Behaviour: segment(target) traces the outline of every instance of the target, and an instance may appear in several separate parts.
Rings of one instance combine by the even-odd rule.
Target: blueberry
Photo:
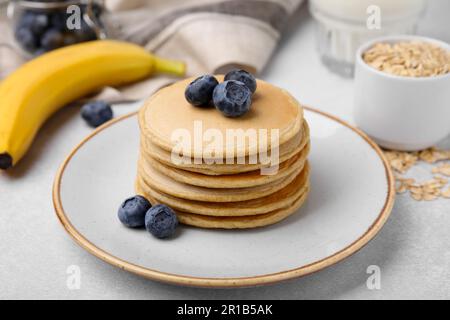
[[[76,37],[73,33],[68,32],[64,34],[63,41],[63,45],[66,46],[72,45],[77,43],[78,41]]]
[[[15,37],[19,44],[26,50],[30,52],[34,52],[37,48],[38,44],[38,41],[35,36],[31,31],[29,28],[21,27],[15,31]]]
[[[232,80],[228,80],[218,85],[215,89],[213,95],[213,101],[216,108],[223,113],[226,117],[237,117],[241,116],[245,114],[249,111],[251,104],[252,98],[252,94],[249,88],[243,83],[238,81]]]
[[[63,32],[67,30],[67,14],[64,12],[58,11],[56,11],[50,14],[50,23],[52,27],[53,28]]]
[[[83,106],[81,112],[82,117],[89,125],[93,127],[97,127],[110,120],[113,118],[113,112],[111,106],[107,103],[103,101],[93,101],[95,102],[90,102]]]
[[[233,70],[226,74],[224,81],[225,80],[234,80],[242,82],[249,88],[252,93],[256,92],[257,85],[255,77],[251,74],[244,70],[235,69],[237,70]]]
[[[136,196],[129,198],[122,203],[119,209],[118,213],[118,217],[121,222],[126,226],[132,228],[143,227],[145,224],[145,217],[146,213],[151,207],[150,202],[141,196]]]
[[[218,82],[216,78],[210,75],[205,75],[196,79],[190,83],[187,87],[185,91],[185,96],[187,101],[191,104],[195,106],[208,106],[212,99],[212,95],[215,88],[218,84]]]
[[[33,23],[36,15],[34,11],[25,10],[23,13],[20,17],[17,24],[19,28],[22,27],[30,27]]]
[[[59,48],[63,46],[64,42],[64,37],[62,33],[58,30],[56,29],[51,29],[46,32],[43,35],[41,39],[41,47],[47,50],[51,50]]]
[[[154,236],[158,238],[167,238],[173,235],[178,225],[178,221],[177,217],[175,213],[172,209],[165,205],[156,205],[147,211],[145,218],[145,226],[148,232],[149,232]]]
[[[42,55],[48,52],[49,51],[43,48],[40,48],[35,51],[34,52],[34,56],[37,57]]]
[[[34,18],[34,20],[30,27],[31,31],[36,35],[42,35],[46,30],[49,26],[49,19],[47,15],[45,14],[36,14]]]

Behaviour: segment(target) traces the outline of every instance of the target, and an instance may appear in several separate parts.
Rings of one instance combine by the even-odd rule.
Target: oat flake
[[[405,173],[419,161],[424,161],[431,164],[435,164],[442,161],[450,160],[450,151],[439,150],[435,148],[431,148],[418,152],[406,152],[385,150],[385,154],[391,166],[396,173],[396,192],[400,194],[408,192],[413,199],[417,201],[432,201],[440,198],[440,197],[450,199],[450,188],[443,190],[444,187],[448,184],[448,180],[441,175],[450,176],[450,163],[445,163],[432,167],[432,173],[436,174],[432,179],[421,183],[415,181],[415,179],[402,177],[401,174]]]
[[[370,66],[383,72],[406,77],[428,77],[442,75],[450,72],[450,52],[436,45],[427,42],[419,41],[406,41],[392,44],[388,43],[378,43],[363,53],[363,60]]]

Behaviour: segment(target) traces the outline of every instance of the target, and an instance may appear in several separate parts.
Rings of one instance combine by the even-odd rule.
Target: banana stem
[[[159,57],[154,56],[154,72],[159,73],[164,73],[171,74],[177,76],[184,76],[186,71],[186,67],[185,63],[180,61],[164,59]]]

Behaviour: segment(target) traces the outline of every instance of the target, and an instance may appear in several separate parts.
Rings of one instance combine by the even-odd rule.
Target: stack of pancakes
[[[244,116],[237,118],[227,118],[214,108],[201,108],[190,105],[184,98],[184,90],[192,79],[187,79],[160,90],[147,101],[139,113],[139,120],[141,131],[141,146],[136,184],[137,193],[142,195],[155,204],[160,203],[168,205],[175,210],[181,223],[204,228],[222,228],[227,229],[260,227],[273,224],[287,217],[296,211],[306,200],[309,190],[309,168],[307,157],[310,149],[309,128],[303,117],[303,110],[296,100],[285,91],[258,79],[258,88],[254,95],[251,110]],[[219,152],[215,143],[215,152],[205,152],[211,145],[211,137],[198,140],[199,135],[212,130],[226,138],[228,130],[242,130],[246,133],[248,129],[268,133],[263,140],[264,135],[258,135],[256,140],[247,139],[244,143],[224,141]],[[269,158],[272,154],[276,154],[279,161],[278,169],[272,167],[274,163],[269,163],[259,155],[264,148]],[[179,132],[190,135],[191,139],[180,139]],[[274,129],[278,133],[277,140],[271,140]],[[264,171],[272,166],[271,175]]]

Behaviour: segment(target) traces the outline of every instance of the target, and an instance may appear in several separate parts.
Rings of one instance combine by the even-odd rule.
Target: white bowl
[[[382,146],[391,149],[412,151],[425,149],[434,145],[445,138],[450,134],[450,73],[443,75],[431,77],[406,77],[389,74],[378,70],[366,64],[361,55],[376,43],[381,42],[395,43],[402,41],[420,41],[432,43],[450,51],[450,46],[445,42],[425,37],[401,35],[377,38],[361,46],[357,52],[355,71],[355,118],[356,124]]]

